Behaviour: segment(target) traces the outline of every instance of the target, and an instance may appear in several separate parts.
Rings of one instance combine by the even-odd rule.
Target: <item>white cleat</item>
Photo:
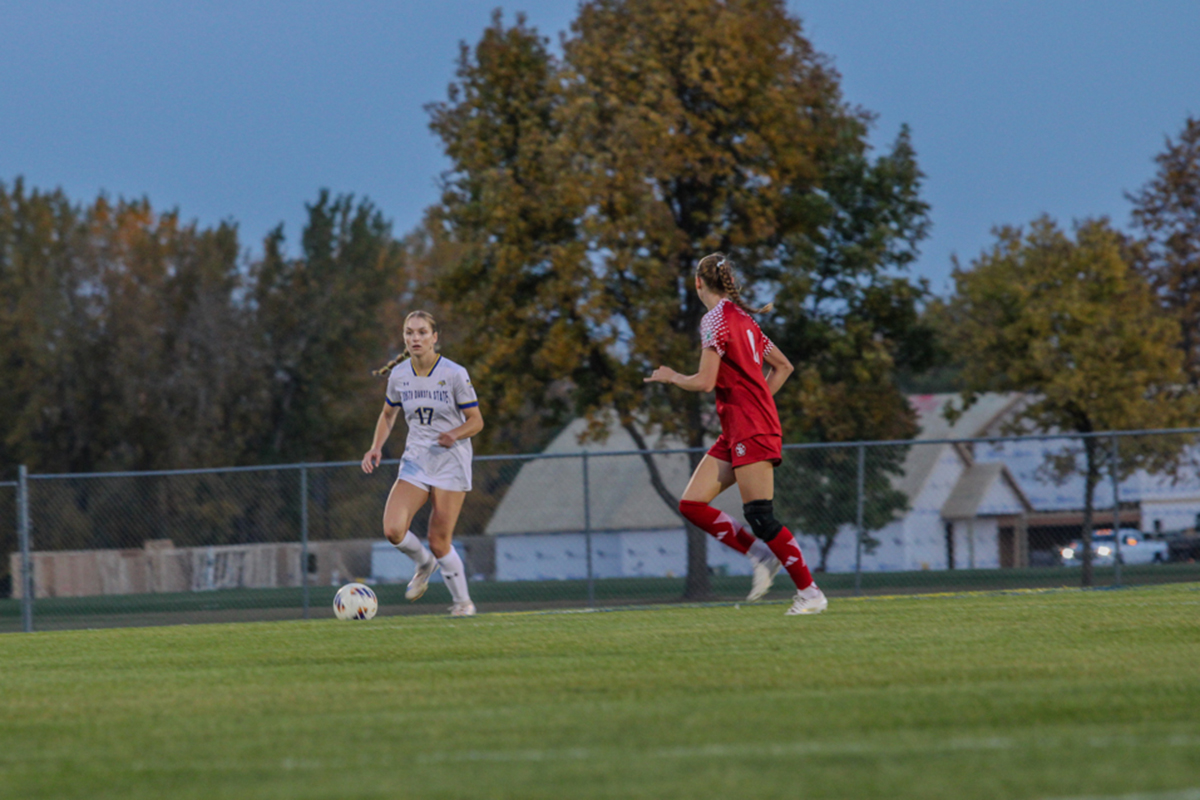
[[[750,592],[746,599],[747,602],[754,602],[763,598],[772,587],[774,579],[781,567],[780,561],[773,556],[769,560],[753,563],[752,585]]]
[[[450,616],[455,617],[465,617],[477,615],[476,608],[473,602],[468,600],[460,603],[454,603],[449,610]]]
[[[814,584],[805,590],[798,591],[792,605],[784,615],[818,614],[826,610],[828,603],[827,598],[817,586]]]
[[[406,589],[405,596],[409,601],[414,601],[422,597],[428,587],[429,581],[433,573],[438,568],[438,562],[436,558],[431,557],[425,566],[418,566]]]

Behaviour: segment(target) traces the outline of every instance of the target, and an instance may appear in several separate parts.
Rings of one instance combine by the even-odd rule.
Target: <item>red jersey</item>
[[[704,315],[700,323],[701,347],[714,349],[721,357],[715,390],[717,411],[723,434],[732,443],[748,440],[754,436],[766,434],[781,437],[781,428],[775,403],[763,373],[763,358],[774,346],[750,315],[729,300],[723,299]]]

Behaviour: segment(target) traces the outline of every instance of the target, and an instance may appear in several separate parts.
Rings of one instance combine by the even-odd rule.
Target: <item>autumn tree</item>
[[[922,291],[899,275],[924,233],[926,208],[916,195],[920,177],[906,132],[880,160],[868,157],[868,115],[844,103],[835,71],[802,35],[800,23],[775,0],[728,3],[611,0],[583,3],[558,60],[522,20],[506,29],[498,16],[475,49],[464,48],[449,102],[433,107],[434,124],[453,162],[438,215],[467,254],[444,275],[445,300],[463,309],[486,373],[498,386],[489,408],[498,416],[525,414],[530,406],[585,415],[600,438],[614,417],[645,451],[654,445],[653,434],[674,436],[697,448],[714,429],[706,398],[643,385],[641,378],[662,362],[687,368],[698,358],[698,323],[705,310],[690,285],[696,260],[714,250],[728,251],[745,276],[748,296],[776,296],[781,312],[763,324],[799,363],[809,397],[833,385],[854,402],[801,405],[806,389],[789,387],[779,401],[792,435],[819,438],[886,430],[912,433],[912,418],[890,375],[916,328],[913,309]],[[706,593],[705,538],[693,530],[689,540],[689,595]],[[653,482],[667,503],[676,505],[647,456]],[[812,327],[797,323],[816,308]]]
[[[260,370],[254,363],[248,315],[235,299],[242,286],[236,229],[227,223],[208,229],[181,222],[176,212],[156,213],[145,200],[112,201],[103,195],[87,206],[74,205],[60,192],[28,191],[18,179],[10,190],[0,186],[0,340],[5,359],[0,366],[0,425],[6,463],[24,463],[39,471],[77,471],[227,464],[241,461],[246,438],[257,424]]]
[[[463,46],[448,102],[430,105],[431,127],[440,136],[454,167],[443,179],[442,202],[430,210],[426,223],[407,237],[413,268],[433,278],[433,301],[448,312],[447,335],[455,337],[455,357],[470,366],[473,382],[487,403],[488,424],[481,437],[483,450],[507,442],[533,418],[558,423],[570,410],[563,392],[554,390],[556,382],[581,378],[597,286],[588,264],[586,246],[578,231],[579,199],[569,175],[571,160],[562,143],[560,66],[547,50],[547,42],[519,16],[514,26],[505,28],[498,12],[474,49]]]
[[[1156,175],[1138,193],[1126,195],[1134,205],[1132,215],[1134,226],[1143,234],[1133,251],[1138,269],[1148,280],[1159,302],[1180,324],[1180,346],[1185,356],[1185,367],[1192,387],[1200,385],[1200,119],[1189,117],[1177,140],[1167,139],[1164,151],[1155,158],[1158,168]]]
[[[1103,219],[1078,223],[1071,238],[1047,217],[1041,217],[1027,228],[1005,227],[996,230],[996,243],[965,269],[954,269],[955,292],[945,308],[948,330],[953,337],[964,386],[963,401],[967,406],[983,391],[1020,391],[1031,395],[1016,421],[1021,431],[1091,433],[1109,430],[1167,428],[1186,422],[1195,409],[1194,398],[1183,391],[1182,353],[1177,348],[1178,330],[1173,320],[1160,314],[1152,290],[1123,257],[1123,239]],[[1122,464],[1111,465],[1107,443],[1092,437],[1083,439],[1083,466],[1076,466],[1074,452],[1057,453],[1050,465],[1061,475],[1077,470],[1085,477],[1082,585],[1093,584],[1091,539],[1095,490],[1106,466],[1126,472],[1139,465],[1168,462],[1178,452],[1179,442],[1134,441],[1121,445]]]

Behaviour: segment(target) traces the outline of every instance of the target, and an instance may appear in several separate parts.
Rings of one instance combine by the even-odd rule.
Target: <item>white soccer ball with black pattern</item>
[[[344,585],[338,590],[333,602],[333,608],[337,618],[345,620],[368,620],[374,617],[378,609],[378,602],[377,597],[371,588],[361,583],[354,582]]]

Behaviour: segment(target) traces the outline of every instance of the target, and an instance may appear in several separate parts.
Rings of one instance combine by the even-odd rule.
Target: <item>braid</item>
[[[408,355],[407,347],[399,354],[382,367],[372,371],[372,375],[382,377],[387,377],[395,366],[402,362]]]
[[[774,304],[770,303],[758,309],[751,308],[742,298],[728,258],[725,254],[719,252],[703,257],[697,267],[697,274],[706,285],[723,293],[729,300],[748,314],[758,314],[771,312]]]

